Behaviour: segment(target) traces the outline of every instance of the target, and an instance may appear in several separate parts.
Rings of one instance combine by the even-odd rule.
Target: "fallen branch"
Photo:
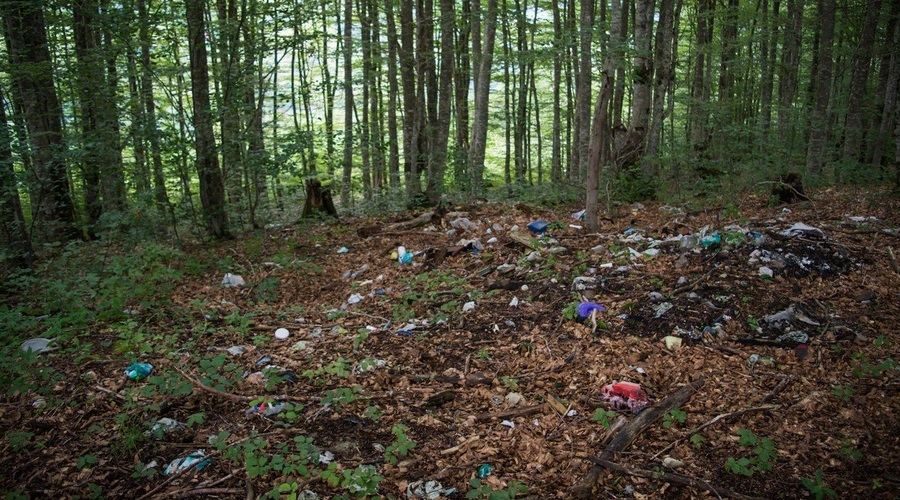
[[[462,442],[455,446],[439,451],[440,455],[447,455],[455,453],[459,451],[464,447],[479,440],[481,436],[475,435]]]
[[[188,374],[180,368],[176,366],[172,367],[189,381],[196,387],[205,392],[234,401],[245,402],[252,400],[248,397],[229,393],[207,386],[197,379]]]
[[[185,498],[194,496],[217,495],[232,495],[244,493],[246,491],[241,488],[199,488],[193,490],[177,492],[167,496],[178,498]]]
[[[769,403],[773,399],[793,380],[793,376],[788,376],[781,380],[771,392],[762,399],[762,403]]]
[[[705,381],[705,376],[681,388],[654,406],[644,409],[636,418],[626,425],[622,429],[611,441],[602,453],[600,458],[605,461],[613,457],[616,453],[624,450],[631,445],[637,436],[666,413],[688,401],[691,395],[701,387]],[[574,495],[581,498],[597,498],[601,474],[603,467],[595,464],[573,489]]]
[[[900,274],[900,266],[893,252],[892,247],[887,247],[887,252],[890,260],[891,266],[896,274]]]
[[[754,407],[718,415],[705,423],[687,432],[651,457],[653,460],[672,449],[679,443],[685,439],[699,432],[721,420],[729,417],[736,416],[755,411],[766,411],[780,408],[780,405],[764,405],[762,406]]]
[[[719,496],[723,496],[740,499],[756,499],[761,497],[746,496],[722,486],[714,486],[704,480],[679,474],[637,469],[631,469],[616,463],[601,458],[593,457],[585,457],[583,458],[595,464],[595,467],[600,467],[633,476],[651,479],[656,479],[709,491]]]

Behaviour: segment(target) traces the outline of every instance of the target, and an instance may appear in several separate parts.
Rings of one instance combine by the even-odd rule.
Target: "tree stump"
[[[322,212],[333,217],[337,218],[337,212],[334,205],[330,189],[322,186],[321,182],[317,179],[310,179],[305,183],[306,199],[301,217],[304,218],[311,216],[314,212]]]

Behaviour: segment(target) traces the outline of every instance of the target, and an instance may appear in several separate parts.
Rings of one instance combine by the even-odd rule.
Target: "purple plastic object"
[[[590,315],[592,311],[596,310],[600,312],[604,312],[606,310],[604,306],[597,304],[593,302],[582,302],[578,307],[578,317],[581,319],[585,319]]]

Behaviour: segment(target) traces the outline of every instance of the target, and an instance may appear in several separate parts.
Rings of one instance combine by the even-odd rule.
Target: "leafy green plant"
[[[813,479],[807,478],[801,478],[801,482],[805,488],[809,491],[816,500],[820,500],[827,496],[833,498],[838,498],[836,492],[830,488],[824,483],[821,469],[817,469]]]
[[[526,494],[530,491],[524,484],[517,481],[510,481],[506,489],[494,490],[492,486],[483,482],[477,478],[473,478],[470,482],[471,489],[466,493],[466,499],[479,500],[477,499],[500,500],[508,500],[516,498],[519,494]]]
[[[34,433],[25,431],[13,431],[8,434],[7,438],[9,445],[13,451],[20,452],[24,450],[30,446],[34,437]]]
[[[834,386],[831,390],[831,394],[846,402],[849,402],[853,392],[852,387],[848,385],[842,386]]]
[[[684,423],[687,414],[683,411],[678,408],[674,408],[674,409],[664,415],[663,420],[663,428],[670,428],[675,422],[680,423]]]
[[[518,380],[515,378],[507,376],[501,377],[501,381],[506,389],[513,391],[519,390]]]
[[[700,434],[693,434],[689,439],[692,445],[697,449],[699,449],[702,445],[702,444],[706,439]]]
[[[750,429],[738,429],[736,433],[740,436],[739,443],[746,448],[752,448],[754,455],[749,457],[744,457],[737,459],[733,457],[729,457],[725,465],[726,470],[736,474],[744,475],[748,477],[759,471],[768,471],[772,470],[772,462],[777,456],[774,442],[770,439],[766,438],[760,439]]]
[[[592,418],[593,421],[601,423],[601,424],[605,429],[609,429],[612,423],[612,418],[616,416],[616,412],[602,408],[596,408]]]
[[[746,321],[748,325],[751,329],[755,331],[759,329],[759,320],[753,316],[749,316]]]
[[[580,303],[577,300],[572,302],[568,303],[562,312],[564,319],[571,321],[576,319],[578,316],[578,307]]]
[[[78,458],[76,465],[79,470],[87,468],[91,468],[99,463],[99,459],[93,455],[87,454]]]
[[[358,398],[359,389],[358,385],[351,388],[344,387],[325,391],[325,396],[322,397],[321,402],[322,406],[331,406],[336,409],[338,409],[342,406],[355,402]]]
[[[407,433],[408,427],[401,423],[396,423],[392,429],[392,433],[395,437],[395,441],[385,449],[385,457],[388,462],[395,465],[399,462],[399,457],[407,456],[410,450],[416,448],[416,443],[408,438]]]
[[[353,344],[353,351],[358,353],[359,348],[368,338],[370,334],[369,330],[366,328],[360,328],[357,333],[358,334],[354,337]]]
[[[366,409],[363,414],[367,418],[373,420],[377,420],[381,417],[382,413],[378,407],[374,405],[369,405]]]
[[[862,458],[863,454],[858,450],[853,448],[853,444],[851,440],[846,440],[842,442],[840,450],[841,455],[851,460],[856,461]]]
[[[481,347],[476,354],[476,358],[482,361],[486,361],[490,359],[491,359],[491,354],[490,350],[486,347]]]

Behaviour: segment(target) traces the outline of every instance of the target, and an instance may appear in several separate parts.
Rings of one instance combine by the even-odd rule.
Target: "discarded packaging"
[[[39,354],[45,352],[54,350],[58,347],[52,347],[48,346],[57,339],[56,338],[52,339],[40,338],[32,338],[22,343],[20,347],[20,351],[26,352],[30,351],[35,354]]]
[[[602,387],[602,399],[611,404],[614,409],[621,410],[628,409],[637,414],[649,404],[648,395],[642,390],[639,384],[628,382],[616,382]]]
[[[484,479],[492,474],[493,470],[490,464],[485,463],[478,468],[477,473],[478,478]]]
[[[576,212],[571,215],[573,219],[578,220],[584,220],[586,210],[583,209],[577,212]]]
[[[246,416],[256,415],[273,416],[279,413],[285,409],[286,405],[285,403],[261,403],[248,408],[245,412]]]
[[[466,312],[474,309],[476,305],[477,304],[473,301],[468,301],[470,302],[467,302],[463,305],[462,312]]]
[[[670,457],[665,457],[663,460],[662,465],[667,468],[676,469],[683,467],[685,465],[684,462]]]
[[[807,236],[805,237],[814,236],[824,238],[825,236],[824,232],[820,229],[803,223],[797,222],[789,228],[780,232],[781,235],[792,237]]]
[[[131,364],[126,368],[124,372],[129,379],[136,380],[140,380],[148,376],[152,372],[153,368],[152,364],[144,363],[138,363],[136,362]]]
[[[774,271],[770,268],[766,266],[761,266],[758,271],[760,277],[765,278],[771,279],[774,275]]]
[[[527,228],[534,233],[539,234],[545,232],[549,224],[542,220],[536,220],[527,225]]]
[[[242,345],[237,345],[227,348],[226,350],[230,355],[234,356],[238,356],[242,354],[246,351],[247,347]]]
[[[705,237],[700,240],[700,245],[704,248],[709,248],[714,247],[720,244],[722,239],[721,234],[717,232],[712,234]]]
[[[288,338],[290,334],[289,330],[285,328],[278,328],[274,333],[275,337],[280,340],[284,340]]]
[[[180,472],[194,467],[197,470],[201,470],[206,467],[211,463],[211,459],[206,457],[204,452],[201,450],[197,450],[185,457],[178,458],[172,461],[166,468],[163,473],[164,475],[168,475]]]
[[[596,312],[603,312],[607,309],[603,306],[594,302],[583,302],[579,304],[577,311],[578,316],[577,320],[579,323],[583,323],[591,316],[596,314]]]
[[[347,303],[351,305],[356,304],[362,301],[363,297],[362,295],[357,293],[358,294],[352,294],[348,299]]]
[[[158,420],[153,426],[149,432],[156,434],[157,433],[165,434],[177,430],[184,428],[184,424],[170,418],[164,417]]]
[[[476,229],[478,226],[467,218],[461,217],[451,221],[451,228],[458,229],[464,231],[470,231]]]
[[[671,350],[679,348],[682,346],[682,338],[674,336],[667,336],[663,338],[667,349]]]
[[[412,499],[435,500],[441,497],[446,497],[456,492],[456,488],[444,488],[439,482],[432,480],[427,481],[418,481],[411,483],[407,486],[406,492],[407,498]]]
[[[230,273],[226,273],[222,281],[222,285],[225,287],[232,287],[243,286],[246,284],[243,278],[239,275],[235,275]]]
[[[673,304],[669,302],[664,302],[652,307],[655,313],[655,318],[659,318],[672,308]]]
[[[339,254],[344,254],[349,252],[349,248],[347,247],[342,247],[336,252]]]

